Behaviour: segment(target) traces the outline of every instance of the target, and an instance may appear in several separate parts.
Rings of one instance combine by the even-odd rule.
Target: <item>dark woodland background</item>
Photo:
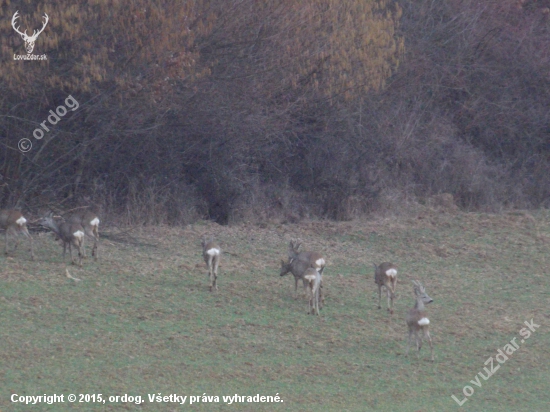
[[[89,204],[125,224],[185,224],[204,217],[223,224],[244,221],[295,221],[307,216],[343,220],[374,213],[398,213],[448,192],[460,209],[471,211],[550,207],[550,0],[417,0],[413,1],[315,0],[79,1],[27,1],[10,3],[0,0],[0,205],[37,213],[45,207],[62,210]],[[10,25],[14,11],[19,11],[18,25],[29,34],[40,28],[46,12],[50,21],[37,39],[34,54],[47,54],[47,61],[14,61],[13,54],[26,54],[23,41]],[[33,138],[33,130],[70,95],[79,102],[79,109],[68,113],[39,140]],[[26,154],[18,150],[18,141],[27,137],[34,146]]]

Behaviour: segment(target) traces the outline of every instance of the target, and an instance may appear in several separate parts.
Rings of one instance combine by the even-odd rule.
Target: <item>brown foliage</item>
[[[199,1],[66,2],[19,5],[21,28],[36,29],[45,11],[51,19],[37,41],[35,53],[47,53],[48,61],[8,61],[0,70],[0,178],[0,205],[36,208],[45,204],[76,205],[88,199],[130,223],[188,222],[201,215],[222,222],[278,219],[291,222],[316,215],[345,221],[366,213],[397,213],[407,204],[429,203],[435,194],[450,193],[458,207],[471,210],[548,206],[550,201],[550,114],[546,104],[550,100],[548,11],[549,1],[399,1],[282,1],[276,2],[203,0]],[[0,47],[4,55],[24,52],[23,43],[10,24],[15,6],[0,1]],[[81,104],[36,141],[31,133],[70,94]],[[24,155],[17,150],[17,141],[29,137],[35,147]]]

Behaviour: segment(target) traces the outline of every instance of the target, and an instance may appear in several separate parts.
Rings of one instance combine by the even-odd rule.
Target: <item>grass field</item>
[[[0,411],[110,411],[114,410],[178,411],[182,410],[297,411],[550,411],[550,290],[548,276],[550,237],[550,212],[500,214],[496,215],[427,213],[417,217],[335,223],[322,221],[292,225],[230,226],[202,223],[182,228],[156,227],[120,232],[103,223],[99,262],[87,258],[82,269],[68,265],[70,273],[81,282],[66,278],[61,248],[48,233],[34,234],[36,261],[30,261],[24,238],[14,255],[0,257],[0,322],[3,334],[0,343]],[[299,236],[305,249],[321,251],[329,261],[324,273],[326,301],[319,317],[307,315],[307,300],[293,298],[293,276],[279,277],[280,259],[286,257],[289,239]],[[418,360],[414,347],[407,359],[405,314],[414,303],[411,279],[419,279],[435,302],[427,307],[435,351],[435,363],[429,362],[429,348],[425,342]],[[378,310],[372,262],[392,261],[399,266],[396,311],[391,322],[385,308]],[[200,241],[202,234],[214,234],[225,252],[220,268],[219,292],[210,294],[206,268],[201,256]],[[81,403],[29,406],[9,401],[12,395],[55,394],[102,394],[107,403]],[[520,347],[502,364],[488,380],[473,384],[488,360],[514,338]],[[148,394],[219,397],[220,403],[149,403]],[[282,403],[241,403],[225,405],[222,395],[280,395]],[[108,402],[109,395],[142,395],[144,404]],[[522,344],[519,332],[530,319],[539,326]],[[475,391],[461,407],[451,398],[464,399],[463,389],[467,384]]]

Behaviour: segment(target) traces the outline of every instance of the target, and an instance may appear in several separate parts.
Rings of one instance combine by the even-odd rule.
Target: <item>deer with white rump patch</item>
[[[39,224],[51,229],[63,242],[63,260],[65,260],[66,250],[68,244],[72,263],[75,264],[72,249],[73,246],[78,250],[78,265],[82,268],[82,249],[85,235],[85,231],[81,224],[62,221],[59,216],[54,217],[52,212],[50,212],[38,221]]]
[[[425,304],[433,303],[433,299],[427,295],[424,288],[420,282],[413,280],[414,290],[416,301],[415,306],[408,313],[406,319],[409,331],[408,336],[406,356],[408,356],[410,341],[414,332],[417,349],[417,355],[419,358],[419,354],[422,344],[422,336],[417,335],[421,332],[428,341],[430,346],[431,354],[431,361],[434,361],[432,340],[429,331],[429,326],[430,322],[425,312]]]
[[[67,222],[71,223],[80,224],[83,228],[86,235],[94,239],[94,242],[92,250],[92,255],[96,261],[98,257],[99,236],[98,229],[100,221],[97,214],[86,210],[82,210],[72,214],[67,218]],[[86,257],[85,249],[83,245],[82,249],[83,253],[83,257]]]
[[[33,243],[32,238],[29,233],[26,224],[27,220],[20,211],[11,209],[0,210],[0,228],[5,229],[5,253],[8,254],[8,235],[12,234],[16,236],[19,234],[22,234],[29,239],[31,249],[31,260],[34,260]],[[20,239],[16,237],[14,251],[16,250]]]
[[[216,284],[218,267],[220,259],[221,254],[221,250],[218,244],[213,241],[213,237],[211,237],[210,240],[203,239],[201,243],[203,250],[203,257],[208,268],[209,274],[209,278],[211,283],[210,287],[210,291],[219,290]]]
[[[307,286],[303,278],[305,271],[309,268],[313,268],[317,270],[321,276],[321,282],[319,294],[320,293],[321,307],[324,299],[322,292],[322,274],[325,267],[325,260],[321,254],[316,252],[299,252],[300,242],[296,240],[290,240],[288,256],[289,258],[288,264],[281,260],[281,269],[280,276],[283,276],[289,273],[292,273],[295,279],[295,296],[297,293],[298,282],[301,278],[304,282],[304,288],[308,287]]]
[[[379,309],[382,307],[380,306],[381,300],[381,291],[382,287],[385,287],[388,302],[388,306],[387,310],[393,315],[393,303],[395,296],[396,287],[397,279],[397,267],[393,264],[389,262],[385,262],[378,266],[374,263],[375,273],[375,282],[378,286],[379,297],[378,308]]]
[[[303,276],[304,281],[309,296],[309,300],[308,313],[313,314],[319,315],[319,302],[322,277],[318,270],[312,268],[308,268],[305,272]]]

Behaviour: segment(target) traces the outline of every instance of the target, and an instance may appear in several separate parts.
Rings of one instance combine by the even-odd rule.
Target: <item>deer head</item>
[[[31,54],[34,48],[35,42],[37,38],[45,28],[49,20],[48,16],[45,12],[43,18],[45,19],[42,28],[38,31],[34,30],[32,36],[28,36],[26,32],[21,32],[18,27],[15,26],[18,15],[18,11],[16,11],[12,19],[12,26],[17,33],[21,36],[25,43],[25,47],[28,54]]]

